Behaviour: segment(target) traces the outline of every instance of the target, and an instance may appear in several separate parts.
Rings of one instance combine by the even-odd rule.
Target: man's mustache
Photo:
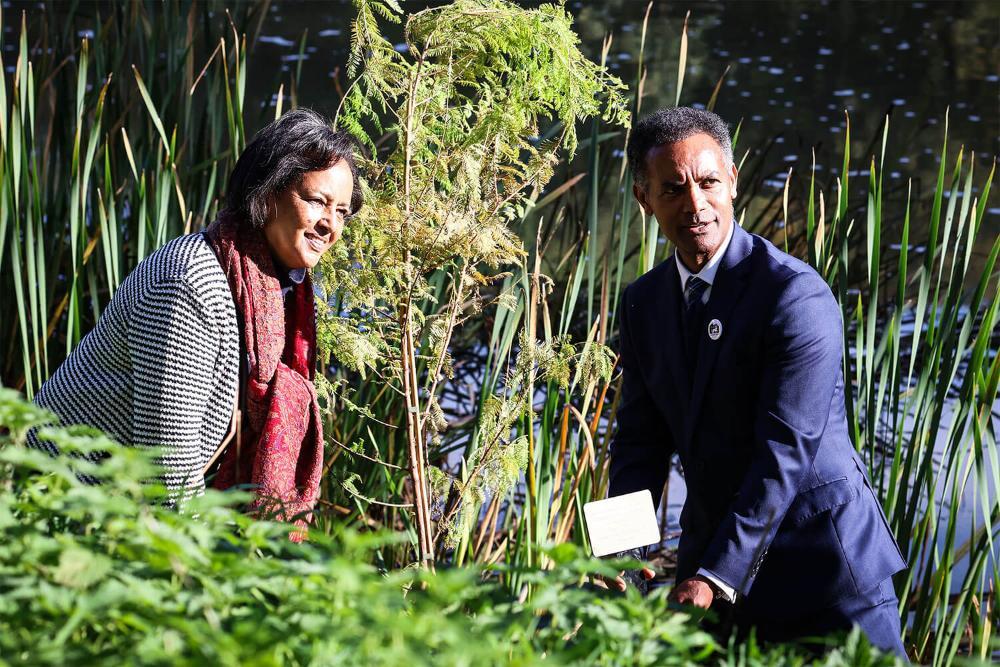
[[[710,223],[715,221],[715,216],[704,216],[700,217],[696,216],[694,217],[690,217],[682,220],[682,226],[693,226]]]

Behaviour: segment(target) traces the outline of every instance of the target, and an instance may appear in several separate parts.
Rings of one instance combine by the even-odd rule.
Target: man
[[[637,124],[628,143],[628,160],[634,176],[634,196],[677,249],[673,256],[628,286],[622,298],[620,350],[624,378],[611,454],[610,497],[647,488],[659,500],[673,452],[679,455],[688,490],[682,514],[675,601],[704,608],[722,607],[740,628],[755,626],[760,637],[780,641],[860,626],[874,644],[905,657],[891,576],[906,566],[848,435],[842,373],[843,338],[840,308],[824,280],[810,267],[734,224],[733,209],[737,178],[728,129],[715,113],[687,108],[660,109]]]

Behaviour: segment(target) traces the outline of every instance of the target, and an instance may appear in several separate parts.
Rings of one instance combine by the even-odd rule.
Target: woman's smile
[[[321,255],[332,245],[332,241],[329,235],[322,236],[318,234],[310,232],[306,232],[304,235],[309,247],[317,254]]]

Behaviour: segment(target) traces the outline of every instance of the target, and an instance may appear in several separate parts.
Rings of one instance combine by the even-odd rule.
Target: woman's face
[[[353,186],[353,175],[347,162],[340,160],[327,170],[306,172],[298,184],[294,184],[276,197],[272,214],[266,221],[263,228],[264,235],[274,256],[288,269],[311,268],[318,264],[320,258],[341,236],[345,219],[349,215]]]

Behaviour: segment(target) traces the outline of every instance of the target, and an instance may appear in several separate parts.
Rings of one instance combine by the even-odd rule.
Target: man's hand
[[[670,599],[680,604],[694,606],[703,609],[709,609],[715,597],[715,589],[704,576],[697,575],[681,582],[673,588],[670,594]]]
[[[624,571],[621,571],[617,577],[613,579],[601,576],[597,578],[595,582],[597,585],[623,592],[626,590],[627,584],[624,578]],[[643,567],[639,570],[643,578],[648,581],[654,578],[655,574],[652,569]]]

